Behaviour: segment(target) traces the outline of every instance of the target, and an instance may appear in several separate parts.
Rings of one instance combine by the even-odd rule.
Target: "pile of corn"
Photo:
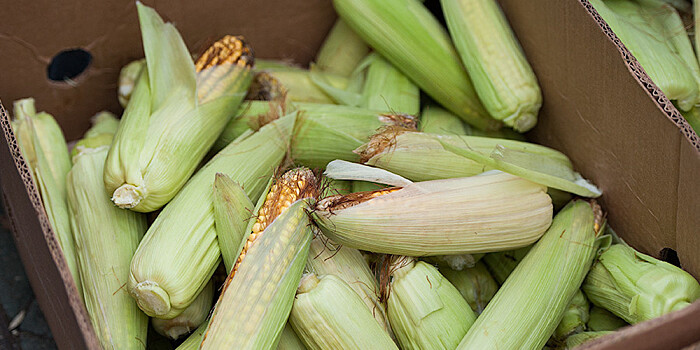
[[[69,150],[58,125],[47,112],[36,113],[33,99],[16,101],[13,127],[46,209],[46,213],[99,341],[105,349],[173,348],[184,349],[563,349],[684,307],[700,297],[700,284],[682,269],[636,251],[610,233],[603,211],[594,200],[603,193],[576,171],[567,156],[551,148],[527,142],[521,134],[535,126],[542,99],[537,80],[495,0],[441,0],[446,28],[417,0],[333,0],[339,17],[309,70],[274,61],[257,60],[243,37],[224,36],[193,60],[179,33],[153,10],[137,2],[145,57],[124,67],[119,78],[119,100],[126,109],[120,119],[105,111],[93,117],[93,127]],[[678,95],[679,104],[695,104],[698,94]]]

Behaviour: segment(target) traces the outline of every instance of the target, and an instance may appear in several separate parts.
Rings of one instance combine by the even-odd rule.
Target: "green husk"
[[[445,30],[419,0],[334,0],[333,4],[339,16],[368,44],[409,78],[436,101],[477,128],[487,130],[499,129],[500,123],[490,117],[477,97],[471,82]]]
[[[398,257],[388,266],[393,278],[389,284],[388,309],[388,315],[400,346],[405,349],[454,349],[473,324],[476,316],[459,291],[432,266],[424,262],[405,257]]]
[[[339,18],[331,29],[318,52],[316,59],[316,67],[324,71],[344,76],[350,76],[359,63],[369,52],[369,48],[361,38],[355,34],[349,26]]]
[[[495,281],[482,262],[477,262],[473,267],[464,269],[460,271],[454,270],[450,268],[440,268],[440,273],[457,289],[476,315],[481,314],[488,303],[495,294],[498,289],[498,285]]]
[[[249,130],[257,130],[272,119],[276,119],[278,116],[282,116],[294,110],[293,106],[283,101],[244,101],[241,105],[236,113],[219,136],[211,150],[217,152],[221,150],[238,137]]]
[[[468,73],[472,80],[474,88],[485,108],[494,119],[500,120],[517,131],[526,132],[535,126],[542,101],[542,95],[535,75],[506,19],[495,0],[440,0],[448,28],[455,46]]]
[[[430,263],[440,267],[445,267],[453,270],[460,271],[464,270],[466,268],[471,268],[475,267],[477,263],[485,254],[463,254],[459,255],[440,255],[436,256],[426,257],[423,260]]]
[[[677,13],[670,6],[661,7],[653,1],[603,0],[590,0],[591,4],[635,57],[655,84],[659,87],[670,100],[676,100],[682,110],[689,110],[700,101],[700,96],[698,83],[699,71],[697,59],[693,60],[688,57],[692,54],[692,48],[684,28]]]
[[[351,184],[351,189],[350,193],[362,192],[369,191],[373,191],[388,187],[385,185],[367,181],[352,181]]]
[[[129,101],[137,80],[143,69],[146,64],[145,59],[141,59],[137,60],[134,60],[121,68],[118,80],[118,101],[122,107],[126,107]]]
[[[292,69],[296,68],[300,69],[293,61],[289,60],[264,59],[257,59],[256,57],[254,67],[256,71],[260,71],[268,69]]]
[[[208,319],[199,326],[193,333],[189,335],[187,339],[176,348],[176,350],[198,350],[202,341],[204,335],[209,324],[210,320]]]
[[[276,349],[279,350],[306,350],[306,347],[294,330],[292,328],[289,322],[287,322],[282,332]]]
[[[503,285],[507,278],[520,262],[527,254],[532,247],[530,245],[516,250],[488,253],[483,257],[483,261],[492,275],[499,285]]]
[[[682,111],[681,109],[681,113],[691,127],[696,133],[696,134],[700,135],[700,108],[694,107],[687,111]]]
[[[393,113],[402,113],[417,116],[420,110],[420,90],[416,85],[383,57],[379,54],[373,53],[369,58],[366,76],[360,107],[376,110],[381,110]]]
[[[532,143],[510,140],[476,136],[444,135],[413,132],[397,132],[389,130],[373,135],[369,142],[358,148],[356,152],[360,153],[365,164],[381,168],[395,173],[414,181],[424,181],[476,175],[494,168],[490,166],[485,166],[479,162],[459,155],[445,149],[441,144],[446,143],[457,147],[475,152],[488,153],[501,144],[511,150],[517,150],[529,155],[541,157],[560,168],[571,169],[572,165],[567,156],[553,149]]]
[[[551,223],[552,209],[550,197],[545,193],[545,187],[505,173],[495,172],[472,177],[429,181],[411,183],[390,193],[376,196],[371,192],[343,197],[330,197],[320,201],[312,215],[316,223],[327,236],[336,242],[354,248],[379,253],[415,256],[470,254],[513,249],[528,245],[537,240]]]
[[[82,296],[82,289],[74,237],[71,226],[66,191],[66,177],[72,166],[65,139],[59,125],[51,115],[44,112],[36,113],[33,97],[14,101],[14,118],[12,122],[12,127],[21,152],[28,166],[33,179],[39,192],[46,214],[56,239],[60,247],[78,292]]]
[[[334,195],[345,195],[353,192],[353,183],[350,181],[336,180],[328,178],[324,178],[325,185],[322,188],[326,190],[321,194],[321,198]]]
[[[247,195],[244,189],[225,174],[217,173],[214,183],[214,201],[213,206],[214,218],[218,244],[227,273],[230,273],[238,257],[238,249],[242,241],[247,235],[246,229],[253,212],[254,205]]]
[[[309,349],[398,349],[384,329],[374,321],[371,311],[367,309],[361,299],[345,280],[331,274],[318,276],[312,273],[302,277],[294,302],[290,317],[291,324],[295,331]]]
[[[613,333],[614,332],[608,331],[600,331],[598,332],[584,332],[576,334],[569,336],[566,340],[566,349],[573,349],[591,340]]]
[[[579,288],[575,293],[565,310],[562,318],[555,330],[553,336],[555,340],[563,341],[572,334],[579,333],[586,330],[586,324],[589,319],[589,302],[583,293]]]
[[[295,116],[289,115],[266,125],[257,132],[248,136],[243,136],[230,144],[220,152],[193,176],[173,200],[163,210],[149,229],[132,262],[128,288],[133,297],[139,301],[139,305],[147,314],[164,318],[174,318],[190,304],[209,280],[220,260],[220,251],[214,226],[213,195],[212,187],[217,173],[224,173],[244,189],[249,198],[259,198],[287,151]]]
[[[92,149],[86,149],[76,157],[76,161],[66,180],[69,206],[71,217],[71,224],[76,241],[76,248],[86,310],[98,339],[103,349],[142,349],[146,342],[148,319],[129,295],[124,285],[128,278],[131,259],[147,227],[145,216],[139,213],[119,209],[113,205],[104,190],[102,178],[104,163],[107,156],[107,145]]]
[[[174,318],[167,320],[156,318],[152,318],[152,325],[155,331],[162,335],[174,340],[189,333],[197,328],[206,321],[212,307],[214,292],[213,283],[210,281],[195,300],[195,301],[186,308],[181,314]]]
[[[108,111],[102,111],[92,116],[91,121],[92,127],[85,133],[84,138],[88,138],[97,136],[97,135],[105,133],[110,134],[115,134],[118,128],[119,124],[119,119],[112,113]]]
[[[404,116],[389,116],[376,111],[346,106],[311,104],[297,104],[298,114],[291,143],[291,157],[298,164],[313,168],[325,168],[329,162],[338,159],[350,161],[358,161],[360,156],[352,151],[367,141],[380,127],[396,125],[415,128],[415,119]]]
[[[471,135],[471,128],[458,117],[454,114],[436,105],[429,105],[423,108],[421,115],[420,131],[424,133],[448,134],[461,135]]]
[[[605,309],[595,306],[593,306],[590,311],[590,315],[587,324],[587,329],[591,331],[615,331],[619,329],[628,325],[628,323],[613,314]]]
[[[248,99],[259,100],[274,100],[284,97],[292,102],[300,102],[326,104],[331,104],[335,103],[335,99],[331,96],[322,88],[318,86],[314,79],[320,79],[328,84],[333,88],[343,90],[348,86],[349,82],[346,77],[330,73],[316,71],[312,72],[308,70],[295,68],[272,68],[256,72],[255,78],[250,88]]]
[[[636,251],[628,246],[618,244],[612,246],[600,255],[586,278],[582,288],[591,302],[595,305],[606,309],[631,324],[637,323],[655,318],[674,311],[682,309],[700,297],[700,284],[691,275],[679,268],[672,265]]]
[[[599,241],[597,238],[602,230],[602,213],[596,204],[580,200],[574,200],[556,215],[551,226],[544,235],[532,248],[507,279],[460,343],[458,349],[539,349],[543,347],[561,320],[568,305],[579,288],[592,261]]]
[[[318,232],[311,242],[307,266],[307,270],[320,276],[325,275],[333,275],[344,281],[359,297],[365,308],[370,311],[376,321],[388,334],[392,334],[386,314],[386,309],[379,299],[379,286],[367,262],[358,250],[337,244]]]
[[[215,307],[210,323],[200,349],[219,349],[223,348],[244,349],[273,349],[282,332],[294,301],[294,296],[307,260],[309,245],[312,235],[306,212],[309,201],[304,199],[296,202],[276,218],[248,250],[245,257],[238,267],[234,277],[228,279],[221,296]]]
[[[121,207],[143,212],[149,212],[160,208],[171,200],[181,189],[193,173],[237,109],[244,96],[252,78],[251,62],[245,45],[230,52],[241,51],[234,62],[227,62],[212,66],[206,66],[197,72],[184,42],[172,24],[164,23],[153,9],[137,3],[146,60],[146,67],[140,75],[121,121],[106,162],[104,180],[107,191],[112,194],[113,202]],[[212,56],[206,54],[198,60],[198,66]]]

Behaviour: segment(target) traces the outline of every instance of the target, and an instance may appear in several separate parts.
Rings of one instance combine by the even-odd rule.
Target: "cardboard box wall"
[[[601,199],[611,225],[627,242],[645,253],[658,257],[664,248],[674,249],[683,267],[698,279],[700,272],[700,146],[698,138],[585,0],[500,0],[501,5],[539,79],[545,97],[539,124],[529,137],[568,154],[579,171],[606,192]],[[31,96],[37,99],[37,109],[51,112],[61,124],[68,140],[76,139],[89,127],[89,117],[102,108],[121,113],[116,98],[116,82],[120,66],[143,55],[134,3],[130,0],[106,2],[38,0],[0,10],[0,99],[7,108],[14,99]],[[20,154],[10,128],[7,112],[0,107],[0,121],[4,137],[0,145],[0,172],[3,198],[20,255],[38,300],[60,349],[100,348],[50,228],[27,166]],[[163,4],[144,0],[177,26],[190,48],[198,48],[224,34],[244,34],[259,57],[292,59],[303,64],[311,60],[335,19],[330,0],[248,1],[213,0],[208,2],[172,1]],[[677,349],[700,341],[700,301],[683,310],[630,328],[588,344],[590,349]],[[69,83],[48,81],[47,66],[55,53],[72,48],[84,48],[94,57],[87,71]]]

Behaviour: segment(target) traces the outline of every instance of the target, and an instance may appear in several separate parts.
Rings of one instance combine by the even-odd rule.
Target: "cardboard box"
[[[615,230],[634,247],[653,256],[675,252],[683,267],[697,278],[700,274],[700,162],[700,141],[678,112],[645,74],[643,70],[586,1],[500,0],[501,4],[539,79],[545,99],[537,128],[529,135],[532,139],[568,154],[579,171],[605,191],[601,201]],[[7,108],[16,99],[33,95],[37,101],[37,109],[54,113],[69,140],[76,139],[87,129],[89,116],[104,108],[120,114],[116,96],[116,82],[120,66],[143,55],[133,0],[103,2],[38,0],[18,6],[6,6],[0,13],[1,32],[0,69],[0,97]],[[26,272],[60,349],[100,348],[50,228],[38,194],[11,131],[6,111],[0,107],[0,123],[4,137],[0,145],[0,171],[3,197]],[[178,1],[157,4],[145,1],[178,27],[190,48],[196,48],[224,34],[244,34],[260,58],[289,58],[301,63],[310,61],[335,19],[330,0],[266,1],[262,2],[214,0],[205,3]],[[626,329],[587,345],[586,349],[680,349],[700,340],[700,301],[683,310]],[[93,56],[89,68],[69,83],[47,80],[47,67],[58,52],[81,47]]]

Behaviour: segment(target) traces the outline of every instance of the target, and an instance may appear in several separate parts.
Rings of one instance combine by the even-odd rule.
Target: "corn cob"
[[[380,55],[373,53],[367,68],[367,73],[364,86],[362,93],[362,100],[360,107],[376,110],[380,110],[387,111],[391,113],[402,113],[417,116],[420,110],[420,92],[418,87],[390,63]]]
[[[603,228],[602,213],[597,204],[575,199],[557,214],[550,227],[544,235],[533,247],[504,283],[456,349],[539,349],[543,347],[562,318],[564,311],[578,289],[592,261],[599,242],[598,237]]]
[[[243,187],[249,198],[258,198],[275,170],[285,156],[295,116],[290,115],[267,125],[248,137],[234,141],[220,152],[191,178],[187,184],[156,218],[134,256],[128,285],[129,291],[138,302],[140,307],[150,316],[162,318],[173,318],[185,309],[194,299],[209,280],[217,266],[221,255],[214,226],[213,195],[212,187],[217,173],[224,173]]]
[[[334,6],[339,16],[367,43],[440,104],[477,128],[484,130],[500,128],[500,123],[490,117],[477,97],[471,82],[447,34],[440,24],[418,0],[334,0]]]
[[[485,108],[494,119],[501,120],[505,124],[520,132],[528,131],[535,126],[538,112],[542,103],[542,97],[536,77],[525,57],[519,44],[506,19],[495,0],[440,0],[448,28],[456,48],[467,71],[472,80],[476,92]]]
[[[294,110],[294,107],[283,101],[244,101],[241,105],[233,118],[229,122],[217,140],[212,148],[213,152],[217,152],[225,147],[231,142],[247,131],[251,130],[255,131],[269,122]]]
[[[596,198],[602,195],[602,191],[575,171],[566,163],[549,156],[508,147],[501,144],[496,145],[488,155],[477,150],[456,146],[445,140],[438,140],[446,150],[479,163],[485,167],[501,170],[548,187],[572,193],[584,197]]]
[[[349,76],[360,62],[369,52],[369,48],[360,37],[358,37],[346,23],[338,19],[328,34],[316,57],[316,66],[320,69],[324,71],[344,76]]]
[[[628,325],[628,323],[613,314],[607,310],[596,306],[593,306],[590,311],[590,315],[587,324],[587,329],[591,331],[614,331],[619,329]]]
[[[694,68],[688,66],[689,62],[679,54],[681,48],[676,46],[677,42],[658,29],[662,24],[658,22],[660,16],[648,13],[641,2],[621,0],[590,0],[591,4],[635,57],[655,84],[659,87],[670,100],[676,100],[681,109],[687,111],[699,102],[700,96],[698,84]],[[686,35],[684,40],[688,40],[683,27],[676,35]],[[694,65],[698,64],[697,60]]]
[[[700,297],[700,284],[691,275],[677,267],[636,251],[629,246],[618,244],[612,246],[600,255],[586,278],[582,288],[591,302],[595,305],[606,309],[629,323],[633,324],[652,319],[685,307]]]
[[[426,133],[447,134],[487,137],[522,141],[526,141],[524,135],[509,128],[503,128],[496,130],[484,131],[472,128],[469,124],[465,123],[456,115],[436,105],[428,105],[422,110],[421,117],[421,131]]]
[[[331,196],[319,202],[313,214],[313,218],[327,236],[338,243],[355,248],[379,253],[421,256],[477,253],[512,249],[528,245],[538,239],[550,225],[552,213],[551,199],[545,194],[545,187],[505,173],[490,173],[479,176],[412,183],[404,187],[396,187],[378,191],[357,193],[346,196]],[[430,200],[435,200],[437,204],[431,204]]]
[[[586,330],[586,324],[589,319],[589,302],[583,293],[579,288],[575,293],[565,310],[562,319],[554,331],[553,338],[559,341],[565,341],[569,336]]]
[[[479,262],[471,268],[466,268],[460,271],[455,270],[448,268],[440,268],[441,274],[457,289],[476,315],[481,314],[488,303],[495,294],[498,289],[498,285],[488,271],[483,263]]]
[[[291,324],[308,349],[398,349],[384,329],[380,325],[373,321],[372,313],[367,309],[354,290],[342,279],[334,275],[326,275],[318,276],[312,273],[303,276],[296,295],[290,317]]]
[[[499,285],[503,284],[511,273],[527,254],[531,248],[531,246],[527,246],[522,248],[510,251],[506,251],[490,253],[484,256],[483,261],[490,272]]]
[[[130,62],[121,69],[118,80],[118,101],[122,107],[126,107],[130,98],[137,80],[145,65],[145,59],[141,59]]]
[[[280,336],[279,343],[278,341],[276,350],[307,350],[304,344],[292,328],[289,322],[287,322]]]
[[[388,271],[391,277],[387,290],[388,296],[387,302],[389,319],[400,346],[405,349],[454,349],[473,323],[476,317],[468,304],[453,285],[439,273],[436,268],[424,262],[405,257],[391,257],[388,266]]]
[[[184,42],[172,25],[164,23],[155,11],[137,3],[146,57],[146,68],[140,76],[121,121],[105,166],[104,182],[107,189],[112,195],[113,202],[120,207],[142,212],[149,212],[160,208],[175,196],[195,170],[228,122],[243,98],[252,78],[251,68],[253,60],[250,49],[241,38],[226,36],[215,43],[193,64]]]
[[[214,293],[213,284],[211,280],[197,297],[194,302],[187,307],[181,314],[174,318],[168,320],[156,318],[152,318],[152,325],[155,331],[162,335],[174,340],[189,333],[194,330],[206,321],[212,306]]]
[[[613,333],[614,332],[608,331],[600,331],[598,332],[584,332],[576,334],[569,336],[566,340],[566,349],[573,349],[591,340]]]
[[[324,168],[331,161],[338,159],[357,161],[360,157],[352,151],[369,140],[370,136],[383,126],[391,126],[390,130],[397,130],[398,128],[415,129],[415,118],[407,115],[392,115],[370,110],[345,106],[298,104],[298,114],[291,145],[291,157],[298,164],[312,168]]]
[[[286,97],[289,101],[326,104],[331,104],[335,103],[334,99],[314,83],[310,71],[296,68],[287,68],[285,69],[269,69],[256,72],[255,77],[251,85],[247,98],[251,100],[274,100]],[[345,89],[349,83],[347,78],[335,74],[316,72],[314,74],[318,75],[332,86],[339,89]]]
[[[188,336],[186,340],[179,345],[175,350],[198,350],[209,323],[209,320],[204,321],[193,333]]]
[[[386,315],[386,309],[379,299],[379,286],[366,260],[358,250],[348,247],[338,245],[318,232],[311,242],[307,264],[307,270],[320,276],[325,275],[334,275],[344,281],[360,298],[366,309],[370,311],[377,322],[388,334],[392,334]]]
[[[530,143],[518,141],[483,137],[452,135],[443,135],[412,132],[398,132],[389,130],[373,135],[368,143],[364,144],[355,151],[360,154],[361,162],[393,172],[414,181],[423,181],[476,175],[493,168],[481,164],[476,161],[459,156],[444,149],[440,142],[447,142],[457,147],[470,149],[482,152],[489,152],[499,145],[503,145],[511,149],[547,157],[560,166],[571,169],[571,163],[565,155],[548,147]]]
[[[72,165],[64,137],[60,127],[51,115],[44,112],[36,113],[34,99],[28,98],[14,102],[14,118],[12,125],[20,150],[28,165],[30,172],[39,192],[47,216],[71,274],[79,295],[82,295],[82,290],[75,244],[69,217],[66,189],[66,177]]]
[[[309,245],[312,235],[306,211],[310,198],[317,197],[317,184],[313,174],[309,169],[297,168],[286,173],[270,189],[247,238],[241,245],[239,257],[227,279],[202,343],[201,349],[219,349],[223,348],[248,349],[272,349],[276,344],[291,310],[295,292],[301,278],[303,268],[307,260]]]
[[[245,235],[246,227],[254,208],[253,204],[246,194],[245,190],[223,173],[217,173],[214,183],[214,202],[213,206],[218,245],[221,251],[222,258],[227,272],[230,272],[237,258],[237,251],[239,246]]]
[[[102,146],[94,149],[86,149],[76,157],[76,162],[67,177],[68,202],[71,215],[71,223],[76,241],[77,254],[85,304],[91,323],[99,341],[104,349],[142,349],[145,345],[147,333],[148,319],[139,309],[124,287],[127,280],[129,263],[147,227],[145,217],[139,213],[122,210],[113,206],[104,190],[102,178],[103,168],[108,146]]]

